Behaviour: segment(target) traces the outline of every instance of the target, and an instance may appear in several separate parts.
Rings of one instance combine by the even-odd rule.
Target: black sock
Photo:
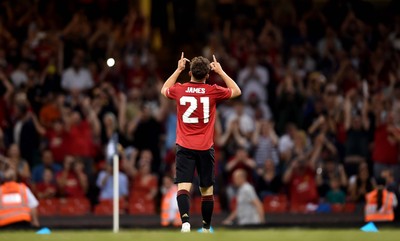
[[[182,223],[189,222],[189,218],[190,200],[190,193],[186,190],[179,190],[177,194],[177,201],[179,209],[182,222]]]
[[[208,195],[206,196],[202,196],[201,201],[202,203],[201,208],[203,220],[203,228],[209,229],[211,224],[211,220],[214,206],[214,200],[213,195]]]

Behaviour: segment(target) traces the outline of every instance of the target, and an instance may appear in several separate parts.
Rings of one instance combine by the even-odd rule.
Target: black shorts
[[[209,187],[213,185],[215,180],[214,165],[214,147],[207,150],[194,150],[185,148],[181,146],[177,145],[176,152],[176,176],[175,183],[185,183],[183,182],[192,183],[193,181],[194,173],[196,168],[198,174],[200,183],[200,187]]]

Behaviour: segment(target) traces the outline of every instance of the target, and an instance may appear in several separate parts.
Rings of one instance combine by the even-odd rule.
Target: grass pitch
[[[400,229],[383,229],[376,233],[365,233],[355,229],[281,229],[247,230],[218,229],[212,234],[205,234],[194,232],[182,234],[177,230],[123,230],[116,234],[106,230],[72,231],[74,230],[62,231],[56,230],[48,235],[39,235],[32,231],[18,231],[4,230],[0,231],[0,241],[48,241],[52,240],[61,241],[151,241],[243,241],[370,241],[374,240],[385,241],[399,240],[400,234]]]

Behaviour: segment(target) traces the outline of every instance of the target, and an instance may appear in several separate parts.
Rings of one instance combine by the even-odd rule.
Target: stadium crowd
[[[363,203],[366,193],[373,190],[377,176],[385,178],[389,190],[398,194],[400,178],[400,18],[398,1],[393,1],[387,6],[386,15],[380,15],[373,5],[363,0],[331,0],[321,5],[309,1],[256,1],[170,1],[175,10],[174,17],[169,16],[167,10],[160,10],[154,2],[151,18],[145,18],[139,7],[139,1],[53,1],[49,0],[27,1],[0,1],[0,140],[1,168],[15,168],[19,180],[29,185],[39,199],[64,198],[88,198],[93,205],[112,198],[112,169],[105,150],[114,132],[118,133],[120,162],[120,195],[130,202],[138,197],[153,201],[156,211],[164,188],[163,177],[173,177],[176,122],[175,105],[159,95],[160,87],[182,50],[209,58],[215,53],[226,72],[235,79],[242,89],[242,97],[218,105],[219,118],[216,125],[215,141],[217,174],[216,191],[223,208],[228,208],[235,198],[235,187],[232,183],[232,174],[239,169],[246,170],[248,182],[255,188],[260,199],[275,195],[288,197],[290,210],[306,209],[313,212],[325,204]],[[175,22],[175,28],[163,25],[165,21],[154,19],[161,11],[169,22]],[[163,42],[159,49],[153,45],[158,28]],[[223,84],[216,75],[210,75],[209,84]],[[167,50],[167,66],[160,66],[159,60]],[[185,3],[195,16],[178,8]],[[115,59],[115,66],[107,66],[106,61],[110,57]]]

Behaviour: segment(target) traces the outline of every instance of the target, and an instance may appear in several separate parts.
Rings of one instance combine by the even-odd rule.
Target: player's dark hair
[[[190,70],[195,80],[203,80],[207,75],[210,71],[210,62],[208,59],[201,56],[197,57],[194,57],[191,61],[190,66]]]

